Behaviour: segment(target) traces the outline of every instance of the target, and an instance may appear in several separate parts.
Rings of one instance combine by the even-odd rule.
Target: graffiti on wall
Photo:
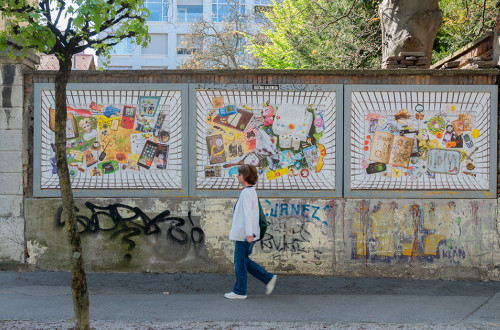
[[[388,262],[393,261],[412,261],[417,260],[433,262],[437,258],[456,264],[463,262],[466,257],[466,252],[460,242],[462,231],[461,216],[451,216],[449,210],[454,207],[453,202],[448,205],[437,205],[433,202],[421,205],[412,204],[399,208],[396,202],[385,204],[378,202],[372,206],[368,201],[364,200],[357,203],[353,216],[351,232],[352,245],[351,254],[353,259]]]
[[[196,97],[197,102],[196,169],[196,189],[238,189],[238,182],[234,180],[239,164],[254,164],[259,170],[258,189],[335,189],[335,132],[336,92],[261,91],[229,90],[197,90]]]
[[[336,203],[331,203],[321,206],[312,203],[290,202],[272,202],[266,199],[264,199],[262,205],[268,221],[268,229],[264,237],[258,244],[263,252],[267,254],[271,254],[273,259],[281,259],[285,256],[291,257],[296,256],[300,257],[305,262],[313,262],[319,264],[324,261],[322,256],[330,241],[328,237],[331,235],[332,228],[330,227],[329,214],[330,209],[336,209]]]
[[[351,190],[454,190],[489,190],[490,152],[490,93],[482,92],[435,92],[357,91],[351,93]]]
[[[134,207],[123,204],[113,204],[106,206],[98,206],[90,202],[86,202],[85,205],[92,215],[89,216],[82,214],[76,206],[75,208],[79,231],[82,235],[102,233],[106,232],[111,233],[110,239],[120,238],[120,240],[130,253],[124,255],[124,259],[130,261],[132,257],[131,252],[136,246],[134,239],[142,235],[163,235],[164,239],[186,247],[188,250],[190,246],[199,247],[204,244],[205,238],[205,232],[199,227],[194,225],[191,212],[188,212],[188,222],[182,217],[171,216],[171,212],[168,210],[163,211],[152,219],[138,207]],[[55,222],[58,227],[64,227],[65,223],[62,219],[62,205],[57,210]],[[166,229],[164,233],[161,228]]]
[[[180,189],[181,185],[181,91],[97,90],[67,90],[67,141],[66,150],[72,187],[80,189]],[[41,189],[53,189],[58,187],[57,167],[55,161],[55,90],[41,90],[41,99],[42,126],[41,133]]]
[[[328,222],[322,216],[318,211],[322,210],[325,211],[330,208],[330,204],[322,207],[311,204],[291,203],[287,202],[283,203],[274,202],[273,204],[266,199],[266,202],[270,207],[269,213],[266,215],[272,218],[278,218],[292,216],[299,216],[307,220],[314,220],[319,222],[326,226],[329,226]]]

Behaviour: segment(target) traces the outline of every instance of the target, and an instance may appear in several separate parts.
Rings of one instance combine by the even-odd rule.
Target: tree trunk
[[[86,278],[85,274],[80,236],[78,230],[76,218],[74,201],[72,191],[67,161],[66,148],[66,123],[67,115],[66,88],[71,71],[71,54],[66,54],[63,59],[59,59],[60,68],[56,76],[55,89],[55,98],[56,126],[55,132],[56,162],[62,200],[62,216],[68,235],[71,251],[70,259],[71,265],[71,282],[72,294],[76,319],[76,329],[90,329],[89,322],[89,302]]]
[[[382,34],[382,51],[383,61],[382,68],[386,68],[386,58],[393,56],[398,56],[400,52],[424,52],[427,59],[427,69],[430,65],[433,45],[437,32],[441,25],[442,21],[442,17],[440,9],[438,5],[438,0],[383,0],[379,7],[379,15],[381,20]]]

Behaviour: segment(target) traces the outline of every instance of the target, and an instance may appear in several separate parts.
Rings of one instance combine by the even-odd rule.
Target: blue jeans
[[[245,241],[235,241],[235,247],[234,258],[236,281],[233,291],[234,293],[242,295],[247,295],[247,272],[259,280],[266,284],[271,280],[274,275],[268,272],[262,267],[258,264],[250,259],[249,256],[255,243],[256,242],[249,243]]]

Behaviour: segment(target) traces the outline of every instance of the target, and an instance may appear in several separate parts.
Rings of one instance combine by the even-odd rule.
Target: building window
[[[128,38],[121,40],[119,43],[114,46],[110,52],[111,55],[132,55],[132,49],[131,40]]]
[[[150,16],[149,21],[164,22],[168,21],[168,4],[169,0],[147,0],[145,1],[144,2],[144,6],[149,10],[150,14]]]
[[[263,13],[271,11],[273,7],[273,1],[271,0],[254,0],[254,7],[255,13]],[[275,1],[278,3],[281,1],[279,0]]]
[[[191,54],[195,52],[196,52],[197,49],[192,47],[191,46],[187,44],[186,37],[186,35],[177,34],[177,54],[182,55]]]
[[[159,70],[168,69],[168,67],[166,66],[141,66],[141,69],[144,70]]]
[[[168,52],[168,35],[166,34],[150,34],[151,40],[147,47],[142,49],[142,55],[150,55],[163,56],[167,56]]]
[[[237,9],[241,15],[245,15],[245,8],[244,4],[240,4],[244,1],[242,0],[237,1],[217,0],[212,0],[212,18],[213,22],[221,22],[234,20],[235,12]]]
[[[132,70],[132,67],[130,66],[109,66],[105,68],[108,70]]]
[[[178,5],[177,8],[178,18],[178,22],[193,22],[204,19],[203,18],[203,6],[201,5]]]

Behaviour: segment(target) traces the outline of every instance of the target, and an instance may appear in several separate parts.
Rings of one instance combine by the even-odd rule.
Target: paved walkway
[[[264,285],[249,277],[248,299],[235,301],[223,298],[223,294],[231,290],[235,277],[225,274],[153,274],[87,273],[90,296],[91,327],[98,329],[336,329],[483,329],[500,328],[500,282],[436,281],[389,279],[352,279],[329,277],[279,276],[275,290],[271,296],[264,296]],[[0,329],[66,329],[72,327],[73,308],[69,283],[69,272],[26,272],[0,271]]]

